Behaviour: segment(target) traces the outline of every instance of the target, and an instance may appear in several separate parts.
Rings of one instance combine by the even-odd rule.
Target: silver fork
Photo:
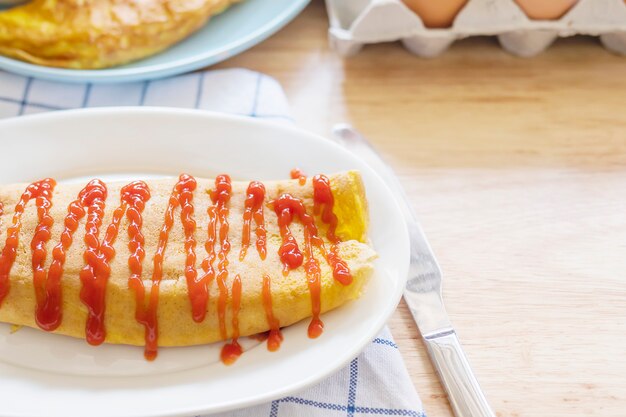
[[[406,220],[410,236],[411,254],[409,276],[404,293],[404,297],[410,309],[415,322],[420,331],[432,362],[448,395],[451,406],[457,417],[495,417],[475,377],[445,309],[441,294],[442,273],[399,181],[393,172],[367,140],[348,124],[335,125],[333,131],[336,141],[360,157],[377,172],[399,198]]]

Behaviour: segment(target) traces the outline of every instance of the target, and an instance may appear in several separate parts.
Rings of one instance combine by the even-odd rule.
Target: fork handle
[[[457,336],[453,328],[445,331],[424,336],[424,341],[432,361],[448,395],[449,401],[456,417],[495,417],[473,373]]]

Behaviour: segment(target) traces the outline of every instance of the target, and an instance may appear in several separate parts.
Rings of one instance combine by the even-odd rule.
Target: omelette
[[[185,346],[228,341],[221,354],[225,363],[233,362],[242,351],[237,341],[239,337],[264,334],[270,350],[278,350],[282,339],[281,328],[309,318],[308,336],[315,338],[324,330],[321,314],[359,297],[373,269],[374,252],[367,240],[368,210],[364,187],[358,172],[350,171],[335,174],[276,181],[234,181],[226,174],[209,180],[184,174],[177,178],[108,183],[95,179],[87,183],[57,183],[49,177],[32,183],[0,186],[0,321],[85,339],[92,345],[107,343],[145,346],[146,358],[155,359],[158,346]]]
[[[120,65],[155,54],[182,40],[203,26],[211,16],[220,13],[238,0],[32,0],[27,4],[0,12],[0,54],[39,65],[77,69],[95,69]]]

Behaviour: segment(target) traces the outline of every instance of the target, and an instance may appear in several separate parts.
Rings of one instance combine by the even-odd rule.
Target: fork
[[[441,294],[442,273],[401,185],[391,168],[385,163],[377,152],[363,136],[349,125],[339,123],[333,130],[335,141],[362,159],[381,176],[397,197],[405,216],[410,237],[411,253],[409,275],[404,293],[404,298],[420,331],[432,362],[446,391],[453,410],[457,417],[495,417],[476,379],[445,309]]]

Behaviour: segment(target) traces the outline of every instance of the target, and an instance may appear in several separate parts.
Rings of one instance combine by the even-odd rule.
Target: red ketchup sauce
[[[252,219],[256,224],[256,246],[258,254],[263,261],[266,257],[266,232],[264,220],[264,208],[263,204],[265,197],[265,186],[260,182],[254,181],[249,184],[247,191],[247,195],[244,205],[242,237],[242,246],[239,258],[240,262],[244,260],[250,243],[251,225]]]
[[[4,247],[0,255],[0,305],[9,292],[10,284],[9,275],[17,254],[17,249],[19,242],[19,234],[22,225],[21,218],[24,212],[26,206],[30,200],[35,199],[39,220],[37,227],[39,234],[36,231],[31,244],[31,248],[37,247],[41,245],[43,239],[49,239],[50,229],[52,225],[51,219],[49,215],[49,210],[51,206],[51,198],[56,182],[52,179],[49,178],[30,184],[23,193],[16,205],[11,223],[7,230],[7,235]],[[42,257],[39,253],[33,256],[33,265],[35,262],[35,256]],[[45,246],[42,246],[44,254],[45,259]]]
[[[327,237],[331,244],[331,248],[326,254],[327,261],[333,269],[333,277],[339,282],[344,285],[349,285],[352,281],[352,276],[346,262],[340,258],[337,252],[340,241],[335,234],[337,223],[337,216],[333,213],[334,199],[331,189],[329,179],[323,175],[315,175],[312,180],[314,189],[314,212],[316,215],[321,213],[321,219],[324,223],[328,224]]]
[[[240,276],[236,275],[233,281],[232,288],[232,324],[233,330],[231,343],[224,345],[221,351],[221,359],[224,364],[229,365],[234,363],[242,353],[242,348],[238,342],[239,334],[239,321],[238,317],[240,309],[241,299],[241,295],[242,289]]]
[[[103,241],[99,240],[100,229],[103,220],[107,190],[105,184],[99,180],[94,180],[88,184],[88,192],[93,194],[93,200],[87,211],[86,232],[84,238],[86,249],[83,255],[85,265],[79,274],[82,285],[80,292],[80,299],[86,306],[88,310],[88,315],[85,329],[87,342],[93,345],[99,345],[104,341],[106,334],[104,327],[105,299],[106,284],[110,273],[109,260],[115,255],[111,245],[116,236],[121,214],[118,209],[114,214],[112,222],[107,229]]]
[[[318,337],[322,332],[323,324],[319,317],[321,310],[321,287],[319,263],[314,255],[313,245],[317,246],[324,252],[323,248],[324,244],[317,234],[317,228],[311,215],[307,214],[303,201],[288,194],[283,194],[273,202],[274,209],[278,218],[278,222],[283,242],[279,250],[279,255],[283,265],[283,270],[285,274],[290,270],[301,266],[304,258],[289,228],[295,216],[299,218],[304,227],[304,247],[306,258],[304,266],[311,298],[313,316],[308,331],[310,338]]]
[[[207,255],[201,264],[202,271],[202,275],[198,281],[194,283],[189,290],[192,307],[193,317],[194,321],[198,322],[202,322],[206,315],[206,309],[209,298],[209,286],[215,276],[215,271],[213,264],[216,258],[215,248],[217,220],[217,209],[216,205],[212,205],[207,208],[208,221],[207,232],[207,238],[205,244],[205,248]]]
[[[197,184],[194,178],[183,173],[179,178],[169,199],[167,208],[165,214],[164,223],[160,232],[156,252],[153,259],[153,267],[152,284],[147,307],[139,321],[146,327],[145,339],[146,337],[145,357],[149,360],[153,360],[157,357],[158,339],[158,329],[157,312],[159,297],[159,291],[163,273],[163,260],[168,241],[170,231],[173,225],[175,208],[184,204],[191,205],[192,196]],[[185,245],[186,249],[189,242],[188,231],[191,227],[189,223],[193,220],[188,216],[193,212],[193,208],[188,208],[186,214],[181,209],[181,218],[186,236],[186,240]]]
[[[61,234],[59,243],[52,249],[52,261],[48,270],[47,274],[38,268],[33,267],[34,275],[34,284],[37,304],[36,313],[36,323],[43,329],[47,331],[54,331],[62,323],[62,304],[61,281],[67,251],[73,242],[73,236],[86,213],[85,208],[92,211],[97,210],[97,206],[103,202],[103,190],[106,195],[106,189],[101,181],[93,180],[79,192],[78,198],[69,204],[64,222],[64,229]],[[33,258],[36,251],[33,250]]]
[[[305,184],[307,179],[306,173],[305,175],[304,172],[298,168],[295,168],[291,170],[290,174],[290,178],[295,180],[296,178],[301,186]]]
[[[142,276],[143,268],[143,261],[145,257],[145,250],[144,246],[145,240],[141,230],[143,223],[142,214],[146,203],[151,197],[148,185],[141,181],[137,181],[123,187],[121,191],[121,200],[127,205],[126,214],[128,222],[128,227],[127,231],[129,239],[128,247],[130,254],[128,260],[129,269],[131,273],[128,282],[128,286],[135,292],[135,316],[137,321],[144,325],[146,341],[149,333],[149,326],[147,325],[145,301],[145,289]]]
[[[269,351],[277,351],[280,347],[280,345],[283,340],[283,336],[280,327],[279,321],[274,317],[272,304],[271,285],[271,278],[266,273],[263,277],[262,294],[262,301],[266,316],[267,321],[270,327],[269,333],[267,335],[267,347]]]
[[[283,265],[283,274],[287,275],[290,269],[294,269],[302,265],[303,261],[303,256],[299,248],[296,240],[289,228],[293,219],[294,211],[294,207],[298,208],[302,207],[301,211],[304,213],[304,207],[301,200],[295,198],[288,194],[283,194],[276,200],[272,202],[276,214],[278,218],[278,223],[282,239],[282,243],[278,253]]]
[[[218,175],[215,180],[215,190],[211,192],[211,198],[216,207],[217,218],[220,224],[219,232],[220,248],[218,255],[217,283],[219,292],[218,305],[218,318],[220,330],[220,334],[223,339],[227,338],[226,324],[225,320],[227,299],[228,299],[228,289],[226,285],[226,281],[228,277],[228,255],[231,247],[228,236],[229,230],[229,224],[228,219],[229,209],[227,205],[230,199],[232,189],[229,175]]]

